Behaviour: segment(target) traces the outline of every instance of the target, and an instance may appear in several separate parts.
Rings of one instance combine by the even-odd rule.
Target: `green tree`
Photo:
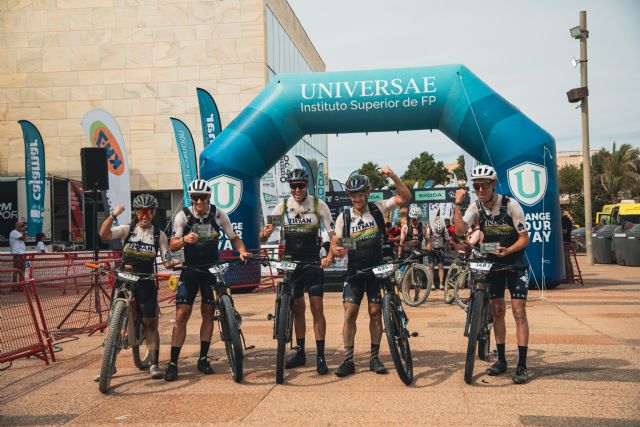
[[[558,173],[559,187],[560,193],[568,195],[570,205],[573,201],[572,197],[581,193],[583,188],[583,176],[581,168],[571,165],[566,165],[559,169]]]
[[[465,160],[463,155],[460,155],[457,159],[457,165],[455,169],[453,171],[455,174],[458,180],[467,180],[465,168]]]
[[[436,162],[432,154],[425,151],[411,161],[406,171],[401,177],[408,186],[410,181],[412,185],[416,181],[426,182],[428,180],[433,180],[434,184],[444,184],[447,179],[449,172],[442,161]]]
[[[371,162],[366,162],[358,169],[358,173],[364,175],[368,176],[371,184],[371,189],[378,189],[385,185],[386,185],[386,180],[379,172],[380,167],[377,163]]]
[[[601,184],[603,189],[610,195],[611,201],[615,203],[619,202],[621,198],[636,196],[640,191],[640,177],[637,164],[640,156],[640,148],[633,148],[628,144],[622,144],[618,150],[614,141],[611,153],[603,147],[594,157],[597,161],[593,166],[594,169],[598,169],[593,176]]]

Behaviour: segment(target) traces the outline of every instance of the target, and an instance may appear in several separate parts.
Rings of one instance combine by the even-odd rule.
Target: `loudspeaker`
[[[107,152],[105,148],[85,147],[81,149],[82,184],[85,191],[108,190],[109,188],[107,162]]]

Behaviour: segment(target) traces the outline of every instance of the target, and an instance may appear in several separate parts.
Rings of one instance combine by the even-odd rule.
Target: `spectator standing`
[[[46,247],[43,241],[45,237],[45,233],[38,233],[36,236],[36,252],[39,253],[46,253]]]
[[[565,282],[573,282],[573,267],[571,261],[570,255],[571,241],[571,232],[573,228],[573,222],[569,213],[567,210],[563,210],[561,220],[562,233],[564,250],[565,276]]]
[[[26,228],[24,224],[21,220],[15,222],[14,230],[11,231],[9,236],[10,250],[13,255],[13,267],[21,272],[23,276],[25,267],[24,258],[26,234]],[[13,282],[19,281],[20,278],[18,273],[13,273]]]

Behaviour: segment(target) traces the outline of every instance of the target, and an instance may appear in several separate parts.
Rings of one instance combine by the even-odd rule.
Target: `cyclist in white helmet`
[[[432,227],[428,227],[426,234],[427,249],[432,251],[428,258],[429,258],[429,267],[432,277],[434,277],[435,267],[436,263],[438,266],[438,274],[439,280],[437,284],[434,284],[436,290],[444,286],[444,251],[447,246],[451,247],[452,243],[449,234],[446,229],[443,220],[438,216],[434,222]]]
[[[414,205],[409,210],[407,223],[402,226],[399,245],[398,248],[398,258],[402,256],[405,246],[408,250],[415,249],[422,249],[424,239],[427,232],[427,226],[420,221],[422,215],[422,211],[420,207]]]
[[[183,209],[174,219],[173,233],[170,242],[170,250],[176,251],[184,248],[184,266],[198,266],[217,263],[218,259],[218,241],[223,231],[243,261],[249,255],[241,238],[235,232],[226,213],[210,202],[212,187],[208,182],[202,179],[196,179],[187,187],[192,206]],[[185,340],[187,323],[191,315],[193,304],[199,289],[202,299],[201,303],[202,325],[200,331],[200,353],[196,369],[205,374],[212,374],[213,370],[207,357],[213,332],[214,320],[214,299],[212,287],[215,277],[207,271],[185,269],[181,273],[176,293],[176,317],[173,329],[170,362],[166,368],[165,377],[167,381],[174,381],[178,375],[178,361],[181,348]]]
[[[478,224],[483,235],[483,242],[497,242],[499,246],[495,253],[487,255],[492,262],[496,263],[524,265],[524,250],[529,243],[524,212],[518,202],[513,198],[496,193],[497,174],[493,167],[481,164],[473,169],[470,177],[478,199],[475,203],[470,205],[463,217],[462,206],[466,193],[465,188],[457,191],[454,211],[456,232],[457,236],[464,236],[468,229],[473,229]],[[490,375],[497,375],[506,372],[505,342],[506,334],[505,317],[506,309],[504,295],[506,284],[511,294],[511,306],[516,325],[516,334],[519,356],[517,369],[512,379],[514,383],[521,384],[528,382],[528,373],[526,365],[526,359],[528,347],[529,329],[526,312],[526,301],[528,290],[528,277],[526,273],[508,271],[490,277],[489,293],[494,320],[494,330],[499,359],[486,372]]]

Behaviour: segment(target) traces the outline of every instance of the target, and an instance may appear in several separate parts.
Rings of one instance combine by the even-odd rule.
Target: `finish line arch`
[[[547,285],[558,283],[564,278],[564,271],[555,149],[553,137],[489,87],[462,64],[425,67],[340,72],[280,74],[238,115],[200,155],[200,177],[213,181],[215,201],[230,214],[231,221],[236,224],[247,247],[258,247],[260,204],[259,179],[306,134],[354,133],[438,129],[475,158],[496,168],[499,180],[498,191],[515,197],[521,202],[530,226],[531,243],[526,251],[536,281],[541,285],[546,276]]]

